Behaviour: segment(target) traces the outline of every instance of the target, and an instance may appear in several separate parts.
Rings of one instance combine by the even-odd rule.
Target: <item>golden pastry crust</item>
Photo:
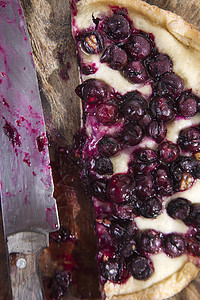
[[[197,58],[200,54],[200,32],[193,27],[193,25],[187,23],[179,16],[171,12],[163,10],[155,6],[152,6],[143,1],[137,0],[109,0],[109,4],[107,0],[81,0],[77,4],[78,15],[80,12],[82,16],[87,15],[93,8],[94,14],[97,10],[99,14],[101,10],[101,5],[109,7],[110,6],[116,6],[128,8],[128,13],[132,13],[140,15],[153,24],[164,29],[168,32],[183,45],[198,52]],[[149,287],[136,292],[129,293],[131,292],[116,294],[115,285],[109,282],[108,281],[104,287],[103,293],[104,292],[107,300],[148,300],[165,299],[178,293],[192,281],[196,276],[198,272],[198,268],[191,262],[186,262],[177,272],[159,282],[153,284]],[[72,27],[73,32],[74,34],[76,29]],[[85,25],[81,24],[82,28],[83,29]]]

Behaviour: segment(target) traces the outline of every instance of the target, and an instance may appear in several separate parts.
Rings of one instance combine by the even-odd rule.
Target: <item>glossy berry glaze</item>
[[[101,64],[105,64],[110,68],[119,72],[129,82],[136,84],[150,84],[152,88],[152,94],[148,97],[136,90],[130,91],[124,94],[120,94],[111,86],[99,79],[86,79],[76,89],[77,95],[82,99],[83,119],[83,130],[78,134],[79,138],[85,137],[78,149],[81,154],[82,169],[81,175],[86,187],[88,195],[92,197],[96,219],[96,229],[98,240],[98,251],[97,260],[101,285],[108,280],[114,283],[124,283],[131,275],[137,280],[148,280],[154,272],[154,265],[151,259],[152,254],[163,253],[172,258],[187,254],[199,256],[199,249],[200,205],[191,203],[190,199],[176,197],[172,200],[166,201],[177,192],[190,189],[200,177],[200,163],[197,158],[200,150],[200,126],[188,127],[181,131],[176,144],[166,139],[167,126],[175,120],[192,117],[199,112],[199,99],[192,91],[184,88],[184,80],[173,71],[173,61],[168,55],[159,52],[152,34],[148,34],[134,27],[126,11],[115,7],[95,23],[95,32],[90,28],[77,32],[75,37],[80,57],[80,71],[82,60],[82,54],[98,55]],[[163,214],[165,210],[169,218],[179,220],[188,226],[188,232],[184,234],[175,232],[165,234],[154,229],[142,230],[135,224],[138,216],[153,220]],[[116,174],[115,158],[122,153],[128,153],[129,157],[127,170]],[[143,145],[143,141],[152,141],[150,148]]]

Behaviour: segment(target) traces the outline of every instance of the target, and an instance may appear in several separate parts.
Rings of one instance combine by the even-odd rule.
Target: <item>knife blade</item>
[[[30,42],[21,6],[19,0],[12,0],[0,3],[0,172],[1,202],[3,219],[4,233],[7,243],[8,252],[10,263],[11,286],[13,299],[43,299],[43,294],[37,272],[38,267],[37,264],[38,256],[42,250],[48,245],[48,236],[50,232],[58,230],[59,226],[58,213],[56,203],[53,197],[53,186],[46,133],[43,114]]]

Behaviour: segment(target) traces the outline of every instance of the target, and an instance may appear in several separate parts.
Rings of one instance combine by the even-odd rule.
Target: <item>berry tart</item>
[[[200,33],[180,17],[172,13],[138,0],[83,0],[71,3],[72,15],[72,31],[77,50],[81,84],[76,87],[76,94],[81,98],[82,108],[82,128],[75,138],[81,140],[79,150],[82,167],[81,176],[93,204],[96,218],[95,225],[98,242],[97,261],[102,294],[105,299],[164,299],[174,295],[183,289],[197,275],[200,255],[200,85]]]

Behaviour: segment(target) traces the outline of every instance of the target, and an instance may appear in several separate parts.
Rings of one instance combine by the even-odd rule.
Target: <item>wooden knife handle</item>
[[[10,257],[10,277],[11,281],[10,281],[12,293],[12,300],[26,300],[28,299],[33,300],[40,300],[44,299],[43,294],[42,287],[40,281],[40,276],[38,268],[38,254],[36,253],[26,254],[16,253],[14,254],[10,254],[9,259]]]
[[[10,236],[7,239],[7,246],[9,262],[10,272],[10,283],[12,298],[14,300],[40,300],[44,299],[44,295],[42,286],[42,282],[40,277],[39,266],[39,257],[43,249],[48,246],[48,234],[44,234],[35,232],[21,232]]]

